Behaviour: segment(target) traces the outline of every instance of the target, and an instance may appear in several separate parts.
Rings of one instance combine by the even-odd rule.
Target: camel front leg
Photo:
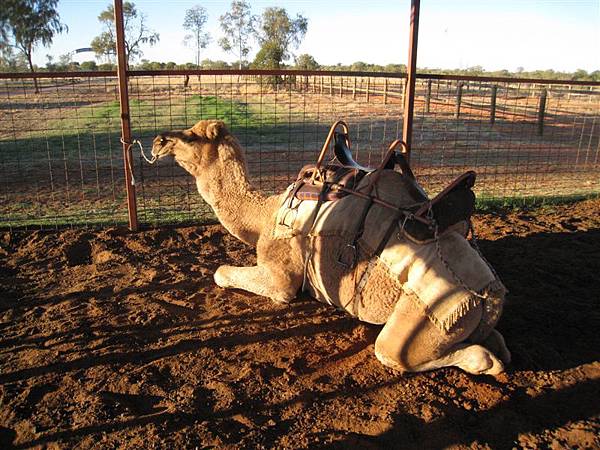
[[[235,288],[245,290],[263,296],[267,297],[278,303],[288,303],[296,296],[301,284],[301,280],[297,280],[291,275],[281,271],[276,271],[264,266],[239,267],[224,265],[219,267],[214,276],[214,279],[217,285],[224,288]]]

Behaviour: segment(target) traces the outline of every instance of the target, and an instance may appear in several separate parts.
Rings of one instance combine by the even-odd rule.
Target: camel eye
[[[159,141],[160,144],[163,145],[166,143],[166,139],[163,137],[161,137]]]

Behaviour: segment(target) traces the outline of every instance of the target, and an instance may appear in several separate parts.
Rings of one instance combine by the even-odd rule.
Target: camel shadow
[[[564,370],[597,360],[599,356],[600,336],[597,331],[600,326],[599,300],[600,280],[597,275],[600,255],[600,229],[584,231],[553,233],[543,232],[523,237],[509,236],[493,241],[481,241],[480,246],[484,254],[500,275],[509,291],[503,315],[497,327],[504,336],[513,355],[512,370]]]
[[[447,410],[442,418],[429,422],[409,414],[399,414],[394,417],[394,424],[391,429],[377,436],[366,435],[358,433],[346,433],[342,436],[334,430],[327,430],[321,434],[330,438],[334,436],[334,443],[314,448],[331,449],[360,448],[379,449],[401,448],[406,449],[443,448],[474,445],[499,449],[514,448],[519,439],[520,434],[542,432],[547,429],[554,429],[581,420],[588,419],[600,413],[600,405],[596,400],[600,385],[600,380],[590,379],[584,382],[555,391],[549,391],[539,396],[531,397],[526,394],[524,389],[514,392],[509,399],[488,410],[482,411],[469,411],[456,408]]]

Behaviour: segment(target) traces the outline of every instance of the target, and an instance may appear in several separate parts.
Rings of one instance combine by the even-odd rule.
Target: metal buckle
[[[406,223],[410,220],[414,220],[414,216],[411,212],[410,214],[405,214],[400,228],[397,234],[397,238],[399,241],[403,240],[405,231],[405,227]]]
[[[355,267],[358,257],[357,249],[355,244],[348,244],[338,253],[337,263],[347,270]],[[351,250],[351,262],[347,263],[342,260],[344,255],[349,247]]]

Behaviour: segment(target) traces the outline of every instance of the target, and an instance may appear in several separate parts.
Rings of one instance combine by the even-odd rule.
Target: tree
[[[193,33],[185,36],[185,43],[193,40],[196,50],[196,63],[197,67],[200,67],[200,50],[206,48],[210,41],[210,37],[209,33],[202,31],[208,18],[206,10],[204,7],[197,5],[186,11],[183,28]]]
[[[262,63],[269,62],[272,64],[272,68],[279,68],[282,62],[288,59],[292,55],[291,50],[297,48],[300,44],[306,33],[308,25],[308,19],[298,14],[295,19],[291,19],[284,8],[268,7],[263,13],[256,35],[261,47],[257,59],[262,52]]]
[[[125,35],[126,60],[128,65],[133,60],[143,55],[141,48],[142,44],[155,45],[159,40],[159,34],[147,28],[145,21],[145,15],[137,11],[135,4],[130,2],[123,2],[123,15]],[[105,27],[105,31],[93,39],[90,45],[98,57],[104,56],[108,62],[112,62],[116,53],[116,30],[114,12],[114,6],[109,4],[106,9],[99,14],[98,19]]]
[[[281,69],[281,62],[283,59],[283,54],[281,48],[276,43],[272,42],[265,42],[255,57],[252,67],[258,69]]]
[[[295,62],[296,68],[303,70],[315,70],[319,69],[319,65],[314,58],[314,57],[308,54],[301,54],[296,58]]]
[[[5,54],[9,48],[16,48],[25,58],[31,72],[35,72],[32,60],[33,51],[37,45],[50,46],[55,35],[67,30],[67,26],[60,22],[60,18],[56,8],[59,0],[3,0],[3,11],[0,16],[0,50]],[[35,93],[39,92],[37,81],[34,77]]]
[[[96,71],[98,70],[98,66],[96,62],[94,61],[85,61],[80,64],[80,65],[81,70],[88,71]]]
[[[588,80],[590,79],[588,74],[587,71],[586,71],[582,69],[578,69],[573,73],[571,78],[574,80]]]
[[[249,41],[251,36],[255,33],[255,28],[257,20],[256,16],[251,14],[250,5],[244,0],[234,0],[231,4],[231,10],[220,17],[220,22],[225,36],[219,40],[219,44],[223,50],[234,53],[238,57],[239,68],[241,71],[243,61],[250,51]]]
[[[0,50],[0,72],[16,72],[23,71],[27,70],[27,63],[24,56],[20,53],[15,55],[11,47],[7,47],[4,49]]]

